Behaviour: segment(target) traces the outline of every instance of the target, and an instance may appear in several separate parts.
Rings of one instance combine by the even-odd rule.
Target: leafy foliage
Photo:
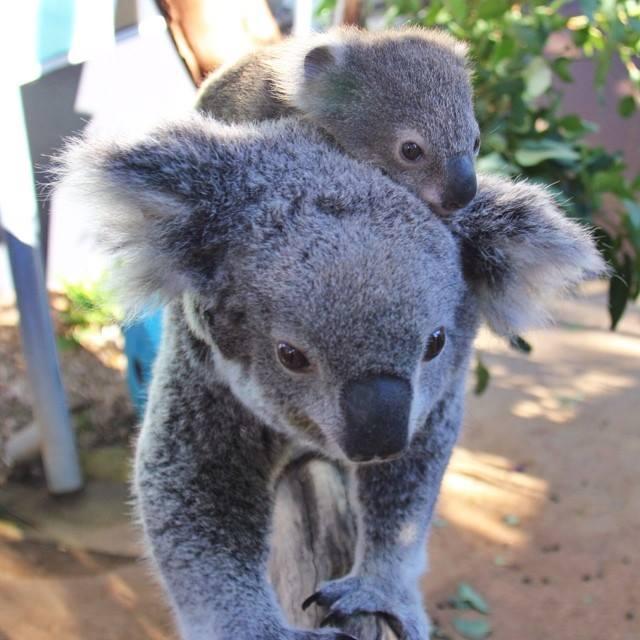
[[[456,618],[453,622],[454,627],[460,635],[468,640],[482,640],[490,635],[491,631],[491,625],[489,621],[481,618]]]
[[[490,372],[484,363],[480,355],[476,354],[475,381],[474,393],[481,396],[488,387],[490,380]]]
[[[640,97],[640,2],[636,0],[583,0],[579,2],[530,0],[517,4],[504,0],[436,0],[426,3],[419,0],[387,0],[387,21],[437,26],[468,42],[475,71],[476,111],[483,137],[478,167],[482,171],[521,176],[553,186],[568,214],[594,226],[600,247],[612,267],[609,303],[612,330],[617,325],[629,300],[636,299],[640,292],[640,175],[631,181],[623,157],[589,143],[588,136],[598,128],[575,114],[563,114],[561,104],[564,84],[572,82],[572,66],[577,59],[591,58],[594,64],[594,85],[601,97],[612,62],[618,57],[626,70],[631,91],[614,105],[621,117],[629,117],[637,110]],[[564,55],[555,54],[549,45],[552,39],[563,42]]]
[[[84,283],[67,283],[64,288],[64,292],[67,303],[65,307],[59,310],[58,317],[60,324],[59,347],[72,347],[76,345],[81,334],[86,330],[94,330],[118,323],[121,313],[114,304],[110,295],[102,280],[90,284]]]

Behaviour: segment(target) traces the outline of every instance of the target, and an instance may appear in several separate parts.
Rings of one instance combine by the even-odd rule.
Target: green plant
[[[102,280],[91,283],[66,283],[63,292],[66,299],[65,304],[59,309],[58,316],[61,330],[58,343],[63,347],[76,345],[82,332],[88,330],[97,330],[103,327],[119,323],[119,311],[113,302]]]
[[[482,151],[478,162],[479,170],[526,177],[552,186],[569,215],[583,220],[595,228],[600,247],[612,268],[609,290],[609,308],[612,330],[616,327],[629,300],[636,300],[640,292],[640,175],[631,180],[623,157],[589,143],[588,137],[597,127],[576,114],[565,114],[560,110],[564,83],[572,82],[572,65],[579,57],[594,59],[594,86],[603,100],[603,88],[612,62],[619,57],[626,70],[631,90],[615,104],[621,117],[630,117],[638,108],[640,93],[640,3],[636,0],[584,0],[580,2],[530,0],[516,4],[505,0],[436,0],[426,3],[416,0],[387,0],[387,20],[439,27],[468,42],[475,71],[476,111],[483,137]],[[572,57],[553,55],[548,46],[551,36],[565,39]]]

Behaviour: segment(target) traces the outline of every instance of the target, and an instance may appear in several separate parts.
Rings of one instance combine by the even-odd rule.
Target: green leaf
[[[573,162],[579,159],[579,153],[573,149],[570,145],[560,142],[551,140],[543,140],[539,141],[527,141],[516,151],[515,156],[516,161],[523,167],[527,167],[534,166],[548,160]]]
[[[56,345],[60,351],[65,351],[77,349],[80,345],[76,339],[71,335],[61,335],[56,337]]]
[[[505,59],[511,59],[514,53],[517,49],[517,42],[512,38],[503,33],[501,38],[496,45],[493,52],[494,65]]]
[[[573,77],[570,71],[572,61],[565,57],[559,57],[552,62],[552,68],[556,75],[560,78],[565,82],[573,82]]]
[[[441,628],[436,625],[432,627],[430,638],[432,640],[452,640],[450,636],[444,632]]]
[[[529,108],[520,95],[520,90],[514,86],[512,90],[518,93],[513,94],[510,114],[512,130],[517,133],[526,133],[530,132],[532,120]]]
[[[468,3],[464,0],[447,0],[445,4],[447,8],[456,22],[460,24],[464,23],[466,17],[468,12]]]
[[[620,99],[618,103],[618,111],[621,116],[626,118],[631,116],[635,112],[636,108],[636,103],[634,97],[630,95],[627,95]]]
[[[623,204],[625,205],[626,211],[624,221],[629,234],[629,238],[632,243],[637,254],[640,255],[640,204],[632,200],[624,199]]]
[[[517,168],[507,162],[501,154],[497,153],[490,153],[478,159],[476,163],[477,170],[482,173],[488,173],[504,175],[510,175],[517,172]]]
[[[487,615],[490,611],[490,608],[484,598],[472,587],[466,583],[460,583],[457,594],[457,599],[480,613]]]
[[[593,190],[601,193],[608,192],[624,197],[627,191],[627,185],[623,174],[615,167],[607,171],[600,171],[595,173],[588,171],[591,178],[591,186]]]
[[[595,85],[600,89],[602,89],[607,78],[613,57],[609,51],[608,51],[603,54],[598,56],[596,63],[595,78]]]
[[[598,7],[598,0],[580,0],[579,4],[585,14],[591,19],[593,19],[594,14]]]
[[[507,0],[483,0],[482,2],[478,2],[478,17],[482,19],[489,20],[502,16],[507,10],[510,4]]]
[[[578,115],[574,114],[568,114],[558,120],[559,126],[565,129],[570,132],[576,132],[582,130],[582,119]]]
[[[319,4],[316,7],[314,12],[316,16],[319,16],[326,12],[332,11],[336,8],[337,0],[320,0]]]
[[[507,143],[505,135],[501,133],[497,132],[492,132],[484,138],[483,142],[483,146],[491,151],[495,151],[501,153],[505,151],[507,147]]]
[[[532,350],[532,346],[525,339],[518,335],[510,337],[509,343],[512,348],[524,354],[528,355]]]
[[[505,524],[512,527],[516,527],[520,525],[521,521],[519,517],[517,515],[513,514],[505,514],[502,519]]]
[[[590,172],[603,171],[607,171],[616,167],[616,157],[601,148],[597,148],[592,150],[591,150],[588,158],[585,163],[586,167]]]
[[[557,120],[559,128],[569,137],[574,138],[578,138],[590,133],[597,132],[599,128],[597,124],[584,120],[576,114],[569,114]]]
[[[469,640],[482,640],[488,637],[491,632],[491,624],[485,619],[468,619],[458,618],[453,620],[453,624],[456,630],[465,638]]]
[[[477,358],[475,371],[476,383],[474,390],[475,395],[480,395],[484,393],[489,384],[490,380],[490,373],[482,361],[478,354]]]
[[[609,285],[609,292],[608,305],[611,323],[610,327],[612,331],[615,330],[624,313],[631,293],[630,289],[631,281],[633,276],[632,272],[633,266],[630,256],[625,256],[624,264],[612,275]]]
[[[546,60],[543,57],[539,56],[533,58],[524,70],[523,75],[526,84],[525,93],[525,97],[530,101],[534,100],[546,92],[551,85],[552,79],[552,75],[551,70]]]

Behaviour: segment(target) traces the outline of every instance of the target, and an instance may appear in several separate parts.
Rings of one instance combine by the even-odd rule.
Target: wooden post
[[[341,25],[362,26],[364,17],[363,14],[362,0],[337,0],[334,16],[334,25]]]
[[[286,469],[278,484],[274,520],[272,551],[269,570],[272,583],[278,595],[279,600],[290,622],[299,627],[316,627],[327,613],[321,607],[313,606],[302,612],[301,604],[305,598],[313,593],[322,582],[342,576],[351,569],[356,536],[355,514],[350,500],[346,475],[335,465],[322,460],[306,460],[295,464]],[[344,630],[361,640],[397,640],[395,635],[381,617],[370,615],[356,616],[344,625]]]
[[[157,5],[165,18],[177,50],[197,87],[208,73],[223,64],[232,62],[259,46],[275,42],[281,39],[280,30],[265,0],[236,0],[229,2],[218,0],[156,0]]]

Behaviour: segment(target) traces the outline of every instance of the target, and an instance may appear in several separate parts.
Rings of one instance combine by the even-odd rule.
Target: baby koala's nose
[[[446,178],[445,187],[442,199],[442,205],[444,209],[450,212],[461,208],[468,204],[474,197],[477,191],[477,184],[474,164],[472,157],[467,154],[460,154],[449,159],[446,164]]]
[[[342,397],[342,407],[346,421],[345,432],[343,436],[342,448],[349,459],[355,462],[363,462],[378,459],[384,460],[402,453],[409,443],[409,419],[412,396],[411,383],[407,380],[396,376],[381,375],[348,382],[344,387]]]

